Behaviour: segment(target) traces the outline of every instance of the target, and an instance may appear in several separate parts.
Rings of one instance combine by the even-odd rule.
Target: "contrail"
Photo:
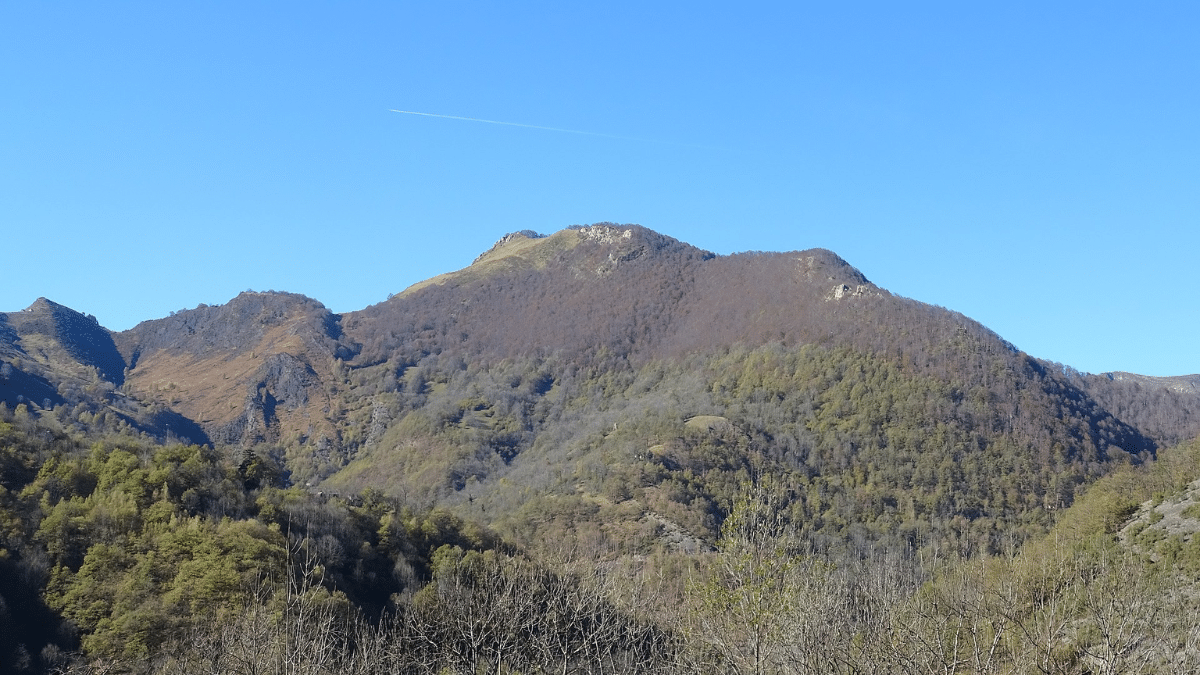
[[[600,137],[623,140],[642,142],[657,143],[690,147],[702,148],[706,146],[701,146],[629,137],[586,131],[550,127],[485,119],[402,110],[389,109],[390,112],[439,118],[486,123],[535,129]]]
[[[479,122],[502,125],[577,134],[603,137],[626,140],[643,140],[633,138],[586,131],[566,129],[542,126],[517,123],[483,119],[412,111],[390,109],[391,112],[440,118]]]

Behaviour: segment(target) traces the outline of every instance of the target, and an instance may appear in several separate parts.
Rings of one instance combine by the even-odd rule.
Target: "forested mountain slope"
[[[570,540],[572,532],[588,532],[589,545],[626,547],[664,540],[688,547],[711,540],[740,480],[761,473],[790,476],[800,497],[793,505],[816,546],[885,540],[908,546],[949,539],[967,551],[993,549],[1015,530],[1045,527],[1053,511],[1070,504],[1076,489],[1122,463],[1139,463],[1154,453],[1157,439],[1111,414],[1064,372],[1021,353],[981,325],[953,312],[890,295],[827,250],[715,256],[641,228],[600,225],[537,239],[512,235],[470,267],[343,318],[344,335],[362,348],[347,364],[352,386],[344,401],[358,428],[367,428],[329,482],[350,490],[376,485],[424,503],[453,503],[472,516],[504,524],[523,541]]]
[[[71,310],[44,301],[2,319],[7,371],[0,385],[10,406],[21,399],[88,430],[127,427],[155,438],[209,443],[276,463],[281,480],[353,492],[371,487],[424,506],[446,504],[532,543],[561,530],[593,532],[591,544],[630,550],[659,546],[709,546],[738,484],[749,476],[787,476],[798,496],[793,506],[816,547],[883,542],[912,547],[950,541],[967,551],[994,550],[1004,538],[1042,530],[1082,487],[1118,465],[1144,462],[1161,446],[1200,432],[1200,395],[1182,389],[1080,374],[1030,357],[963,315],[887,293],[833,253],[823,250],[717,256],[638,226],[599,224],[542,237],[529,232],[509,234],[467,268],[431,279],[361,311],[336,316],[315,300],[287,293],[243,293],[225,305],[185,310],[114,335]]]
[[[522,552],[490,531],[440,510],[421,512],[372,490],[347,499],[270,486],[269,466],[251,456],[236,466],[211,447],[153,444],[123,435],[83,440],[65,433],[53,416],[34,417],[24,408],[0,411],[0,669],[5,672],[108,673],[238,672],[344,673],[531,672],[630,673],[998,673],[1193,672],[1199,663],[1195,570],[1200,568],[1197,442],[1167,450],[1154,463],[1120,468],[1085,490],[1049,533],[992,555],[957,556],[953,550],[871,551],[855,557],[813,555],[789,505],[799,497],[787,482],[765,475],[739,488],[712,549],[614,557],[589,551]]]
[[[1180,578],[1149,574],[1157,560],[1192,570],[1191,505],[1161,506],[1194,478],[1195,444],[1163,450],[1200,434],[1197,379],[1085,374],[1036,359],[961,314],[890,294],[828,250],[717,256],[638,226],[601,224],[542,235],[509,234],[467,267],[415,285],[374,306],[340,316],[300,294],[252,292],[112,333],[85,315],[44,299],[0,319],[0,669],[74,662],[60,650],[80,649],[100,669],[113,658],[142,673],[194,668],[214,654],[256,665],[297,654],[369,673],[395,662],[397,672],[512,668],[620,672],[840,672],[965,672],[991,658],[1000,672],[1079,672],[1092,663],[1126,663],[1120,655],[1099,656],[1086,582],[1114,584],[1133,573],[1175,584]],[[747,592],[795,603],[766,611],[792,640],[766,646],[729,607],[746,606]],[[936,646],[992,639],[997,648],[956,655]],[[521,619],[501,635],[481,608]],[[1156,613],[1160,635],[1183,635]],[[1059,621],[1042,643],[1026,637]],[[1153,608],[1189,602],[1178,593]],[[751,654],[779,666],[750,667]],[[296,636],[286,626],[321,627]],[[1158,652],[1141,663],[1171,663]]]

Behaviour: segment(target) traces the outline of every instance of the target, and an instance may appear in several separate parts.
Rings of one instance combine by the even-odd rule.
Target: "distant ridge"
[[[1118,372],[1103,373],[1102,376],[1118,382],[1133,382],[1148,388],[1163,388],[1182,393],[1200,393],[1200,374],[1160,377],[1140,375],[1132,373],[1117,371]]]

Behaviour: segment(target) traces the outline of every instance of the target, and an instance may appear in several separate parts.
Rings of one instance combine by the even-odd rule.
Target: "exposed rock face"
[[[178,312],[167,318],[143,322],[128,331],[117,334],[118,344],[133,369],[141,355],[161,350],[204,356],[221,353],[236,353],[254,349],[272,330],[286,325],[292,333],[307,342],[331,350],[337,350],[336,341],[340,330],[335,316],[319,302],[298,294],[269,292],[261,293],[246,291],[224,305],[212,306],[203,305],[195,309]]]
[[[278,439],[284,426],[297,431],[296,417],[302,417],[306,407],[323,394],[321,378],[308,363],[291,354],[278,353],[266,356],[256,374],[246,386],[246,393],[241,416],[213,432],[214,437],[227,444],[249,445]]]
[[[866,296],[872,292],[870,286],[865,284],[860,284],[853,287],[847,284],[837,284],[831,292],[830,297],[835,300],[840,300],[844,298],[854,298]]]
[[[632,239],[633,233],[632,229],[624,228],[615,225],[605,224],[597,224],[597,225],[582,227],[577,230],[583,239],[597,242],[603,244],[612,244],[621,239],[627,240]]]
[[[661,252],[674,251],[688,251],[699,253],[702,260],[714,257],[712,253],[701,251],[670,237],[662,235],[637,225],[619,225],[608,223],[601,223],[590,226],[571,228],[580,239],[576,254],[576,277],[581,278],[589,276],[607,276],[623,265]]]
[[[310,365],[290,354],[281,353],[272,355],[266,359],[260,370],[262,377],[253,385],[258,399],[265,401],[268,396],[275,404],[284,406],[288,410],[298,410],[310,402],[309,390],[320,385],[320,378]]]
[[[1192,540],[1200,530],[1200,520],[1195,519],[1195,513],[1200,507],[1200,480],[1190,483],[1182,493],[1166,500],[1151,500],[1141,504],[1135,516],[1128,521],[1117,534],[1118,539],[1141,553],[1147,553],[1143,548],[1134,542],[1140,533],[1144,540],[1167,539],[1175,535],[1185,542]],[[1157,537],[1152,535],[1147,538],[1146,533],[1157,533]],[[1152,553],[1152,558],[1157,560],[1158,556]]]
[[[200,423],[217,442],[235,444],[273,442],[288,434],[297,437],[332,433],[327,415],[328,403],[324,383],[334,378],[333,369],[339,360],[353,357],[354,346],[342,340],[340,320],[317,301],[295,294],[244,292],[224,306],[204,306],[155,321],[144,322],[117,337],[123,351],[130,356],[129,390],[136,395],[158,401],[177,410]]]

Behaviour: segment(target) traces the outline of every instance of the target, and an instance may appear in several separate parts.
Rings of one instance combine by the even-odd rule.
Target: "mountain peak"
[[[54,308],[63,306],[44,297],[39,297],[28,307],[23,311],[27,312],[46,311],[52,310]]]
[[[604,276],[620,265],[659,251],[688,251],[706,259],[714,255],[639,225],[602,222],[591,225],[574,225],[549,235],[540,234],[532,230],[523,230],[504,235],[489,249],[480,255],[466,268],[436,276],[408,287],[403,292],[389,297],[402,297],[433,286],[456,285],[518,270],[543,270],[555,260],[573,267],[577,275]]]
[[[635,225],[619,225],[612,223],[604,222],[588,226],[577,226],[568,229],[578,232],[584,239],[601,243],[614,243],[622,239],[632,239]],[[648,232],[645,228],[640,228]]]
[[[40,316],[56,316],[60,317],[71,316],[83,317],[91,320],[95,323],[95,318],[90,315],[85,315],[64,305],[55,302],[44,297],[39,297],[29,306],[20,312],[15,314],[22,314]]]
[[[629,246],[638,247],[649,247],[653,249],[676,248],[683,248],[700,251],[695,247],[640,225],[632,224],[619,224],[608,222],[600,222],[590,225],[577,225],[569,227],[563,231],[576,233],[582,241],[621,247]],[[704,251],[710,257],[714,254]]]
[[[523,230],[505,235],[488,250],[475,259],[471,265],[485,264],[513,256],[525,257],[535,263],[544,262],[547,253],[574,249],[581,244],[596,245],[619,250],[614,259],[631,259],[640,257],[640,253],[629,255],[634,251],[645,252],[673,247],[694,248],[677,240],[639,225],[601,222],[590,225],[574,225],[549,235],[540,234],[532,230]],[[527,255],[536,249],[538,253],[532,256]]]
[[[45,359],[56,362],[73,361],[83,366],[95,368],[99,376],[118,385],[123,381],[124,362],[115,346],[110,332],[98,324],[96,317],[84,314],[40,296],[24,310],[3,315],[7,327],[5,341],[11,343],[9,347],[36,356],[35,360]]]
[[[509,233],[505,235],[500,239],[488,250],[480,254],[472,263],[473,265],[482,261],[497,252],[505,248],[508,244],[513,243],[519,244],[525,241],[543,239],[548,238],[549,235],[545,235],[529,229]]]

